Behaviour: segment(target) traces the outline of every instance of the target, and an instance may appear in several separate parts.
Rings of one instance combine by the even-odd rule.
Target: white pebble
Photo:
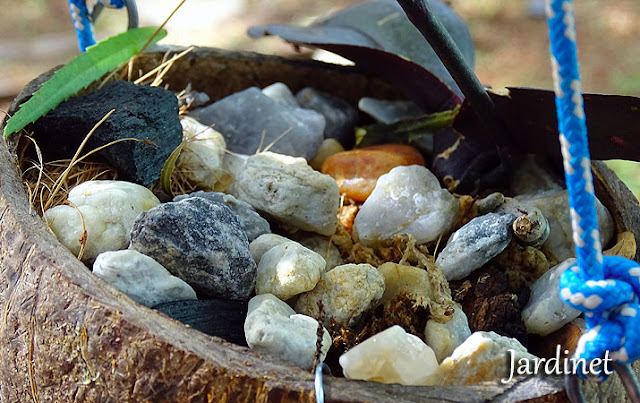
[[[283,236],[270,233],[266,233],[268,234],[263,234],[254,240],[250,242],[249,246],[249,250],[252,257],[257,264],[259,264],[262,257],[265,253],[274,247],[282,243],[291,242],[291,240]]]
[[[249,301],[248,312],[244,326],[245,337],[248,345],[252,350],[284,360],[289,361],[307,370],[313,367],[316,354],[317,333],[319,325],[316,320],[308,316],[296,314],[286,303],[269,294],[262,294],[254,297]],[[323,361],[331,344],[331,339],[327,330],[323,328],[323,335],[319,360]]]
[[[296,242],[290,241],[275,246],[263,254],[257,267],[256,294],[273,294],[278,298],[285,301],[301,293],[312,290],[316,285],[324,271],[325,261],[321,256]]]
[[[150,307],[167,302],[191,299],[197,299],[195,291],[184,281],[170,274],[170,272],[152,258],[134,250],[123,250],[101,253],[96,259],[93,266],[93,273],[125,294],[140,304]]]
[[[441,323],[433,319],[429,319],[426,324],[424,332],[425,336],[425,342],[433,349],[439,363],[447,357],[451,355],[454,350],[468,338],[471,334],[466,314],[458,306],[453,305],[454,313],[450,321],[446,323]]]
[[[442,233],[447,233],[456,222],[459,212],[459,204],[453,195],[446,190],[441,188],[439,181],[427,168],[416,165],[396,167],[378,179],[376,186],[371,194],[362,206],[355,220],[354,229],[361,243],[368,245],[374,245],[383,240],[389,240],[399,233],[412,235],[419,244],[436,240]]]
[[[396,325],[373,336],[349,350],[338,359],[346,378],[387,383],[398,383],[404,385],[431,385],[431,376],[438,370],[438,363],[432,349],[416,336],[406,333],[401,327]]]
[[[287,85],[281,82],[276,82],[262,89],[261,92],[265,95],[273,100],[282,104],[290,106],[299,108],[300,106],[297,101],[295,97]]]
[[[312,169],[303,158],[297,158],[268,152],[264,152],[248,158],[244,168],[235,179],[232,191],[237,198],[246,201],[258,210],[264,212],[284,224],[325,235],[330,235],[334,233],[337,225],[337,212],[339,204],[339,189],[334,179],[328,175],[322,174]]]
[[[455,349],[452,355],[445,359],[441,364],[435,377],[438,385],[452,385],[463,386],[475,384],[482,382],[494,382],[504,379],[508,379],[511,371],[509,359],[513,357],[517,363],[520,358],[533,359],[537,357],[528,353],[525,347],[516,339],[499,335],[493,332],[485,332],[479,331],[474,333]]]
[[[223,190],[229,185],[224,183],[230,176],[223,168],[223,161],[225,154],[226,144],[224,138],[221,134],[210,127],[200,123],[192,118],[186,117],[181,120],[183,131],[183,138],[184,144],[176,165],[176,170],[184,172],[185,176],[202,188],[208,190]]]
[[[156,196],[148,189],[140,185],[122,181],[104,180],[102,181],[87,181],[73,188],[68,195],[68,200],[76,206],[78,210],[68,205],[60,205],[45,211],[45,217],[49,226],[57,237],[59,241],[76,255],[80,253],[81,245],[80,240],[83,233],[82,218],[87,232],[85,248],[81,259],[86,262],[92,262],[102,252],[125,249],[129,242],[129,234],[138,215],[160,203]]]
[[[567,323],[573,320],[579,316],[581,312],[571,307],[562,301],[559,295],[559,281],[563,272],[576,262],[576,259],[571,258],[550,269],[539,278],[535,282],[531,287],[530,297],[528,302],[522,312],[522,317],[528,333],[543,335],[549,334],[559,329]]]
[[[344,262],[339,251],[336,246],[332,244],[329,237],[324,236],[317,234],[299,232],[293,235],[294,240],[322,256],[326,263],[324,271],[328,271],[336,267],[344,264]]]
[[[335,268],[323,274],[313,290],[300,295],[294,307],[296,311],[313,317],[319,317],[318,301],[322,301],[324,315],[325,319],[324,324],[329,324],[332,317],[338,324],[345,326],[352,326],[361,318],[362,314],[374,306],[383,295],[385,286],[384,277],[376,268],[368,264],[346,264]]]
[[[329,157],[337,153],[345,151],[344,148],[340,142],[333,138],[325,138],[319,147],[318,151],[314,157],[309,163],[310,166],[316,170],[321,171],[324,163]]]

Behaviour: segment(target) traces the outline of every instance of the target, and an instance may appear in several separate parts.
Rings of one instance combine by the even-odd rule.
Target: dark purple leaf
[[[405,92],[408,97],[415,102],[426,112],[430,113],[451,110],[462,103],[462,99],[454,93],[435,76],[417,64],[393,54],[380,50],[356,46],[344,45],[323,45],[322,48],[341,55],[355,62],[362,70],[379,75]]]
[[[503,119],[510,133],[513,143],[523,152],[561,158],[555,106],[555,96],[553,91],[531,88],[511,87],[504,91],[489,91],[498,113]],[[593,94],[584,94],[585,110],[591,157],[596,160],[621,159],[640,161],[640,98],[628,96]],[[475,133],[466,132],[467,136]]]
[[[353,61],[360,67],[369,72],[377,73],[404,91],[428,113],[446,110],[460,104],[461,94],[457,86],[444,66],[431,47],[407,18],[402,9],[394,0],[372,0],[343,10],[323,21],[310,27],[299,27],[283,25],[271,25],[251,27],[248,32],[250,36],[276,35],[293,44],[324,49],[338,54]],[[475,58],[473,44],[467,25],[449,6],[437,0],[429,0],[429,4],[450,33],[469,65],[473,66]]]

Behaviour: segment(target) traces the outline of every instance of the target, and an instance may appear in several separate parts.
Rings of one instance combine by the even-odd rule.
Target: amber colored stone
[[[359,208],[357,205],[344,205],[339,207],[338,212],[338,219],[343,226],[347,232],[351,233],[353,228],[353,224]]]
[[[420,165],[425,166],[425,161],[418,150],[411,146],[396,144],[385,144],[337,153],[328,158],[322,166],[322,172],[331,176],[336,180],[342,194],[356,201],[364,202],[373,190],[379,177],[397,166],[410,165]]]

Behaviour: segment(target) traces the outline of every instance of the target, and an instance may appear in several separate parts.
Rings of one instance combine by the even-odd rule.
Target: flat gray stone
[[[323,134],[325,127],[325,118],[320,114],[314,111],[290,106],[274,100],[265,95],[255,86],[222,99],[207,107],[195,110],[189,114],[205,125],[214,125],[215,129],[223,134],[228,148],[231,152],[251,155],[270,146],[269,151],[297,157],[302,157],[309,160],[315,155],[323,139]]]
[[[121,250],[117,251],[107,252],[99,254],[93,265],[93,273],[125,294],[141,305],[151,307],[163,303],[181,300],[196,300],[196,294],[192,287],[177,277],[172,275],[161,265],[151,258],[135,250]]]
[[[337,140],[346,148],[351,148],[355,141],[354,128],[358,121],[359,117],[358,111],[346,101],[342,99],[313,88],[308,87],[303,89],[296,94],[296,99],[301,107],[314,110],[321,114],[325,118],[326,122],[324,133],[324,138],[333,138]]]
[[[491,213],[475,218],[454,233],[445,247],[436,258],[436,265],[441,269],[447,280],[460,280],[482,266],[505,249],[512,239],[511,226],[516,217],[512,214],[502,214]]]
[[[358,104],[358,108],[372,117],[379,122],[387,124],[392,124],[402,120],[419,116],[424,113],[419,106],[412,101],[407,101],[387,100],[364,97],[359,100]]]

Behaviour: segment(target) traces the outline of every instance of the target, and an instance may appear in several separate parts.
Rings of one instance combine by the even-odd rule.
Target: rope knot
[[[637,299],[640,294],[640,266],[637,262],[617,256],[603,256],[603,279],[595,280],[589,278],[581,271],[577,264],[572,265],[562,275],[560,281],[560,297],[570,306],[585,313],[588,331],[579,339],[575,355],[580,360],[577,365],[582,365],[594,359],[608,357],[622,363],[630,363],[640,357],[640,343],[636,343],[640,335],[640,306]],[[597,380],[604,380],[608,376],[601,370]],[[584,378],[584,370],[578,371],[578,375]]]

